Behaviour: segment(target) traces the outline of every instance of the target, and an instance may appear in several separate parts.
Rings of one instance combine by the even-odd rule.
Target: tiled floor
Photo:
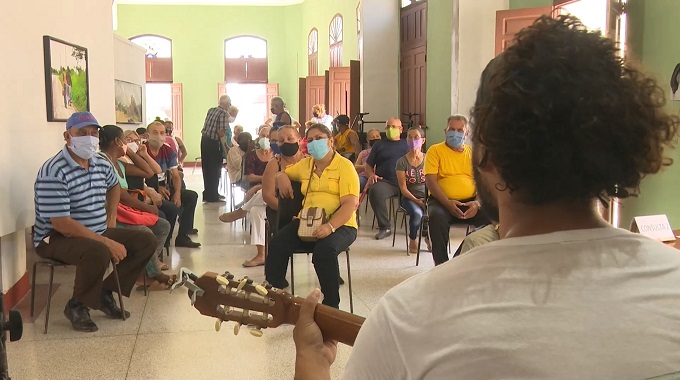
[[[214,320],[203,316],[191,306],[185,289],[179,289],[172,293],[165,291],[150,292],[147,298],[137,290],[124,304],[133,316],[125,321],[107,319],[102,313],[93,310],[92,315],[99,328],[97,333],[78,333],[73,330],[61,311],[72,293],[73,268],[57,268],[54,282],[62,284],[53,297],[49,331],[47,335],[43,334],[44,312],[37,317],[35,324],[24,324],[24,336],[21,341],[7,344],[10,374],[13,380],[34,379],[68,380],[117,379],[173,380],[196,379],[292,379],[294,366],[294,346],[292,338],[292,326],[265,331],[263,338],[255,338],[246,333],[233,336],[230,321],[218,334],[214,329]],[[419,267],[415,267],[415,255],[406,256],[402,229],[398,235],[396,248],[391,248],[391,239],[375,241],[369,225],[372,217],[370,207],[351,252],[355,314],[366,316],[386,291],[409,277],[433,267],[430,252],[425,252]],[[263,267],[243,269],[240,264],[254,254],[254,247],[244,244],[249,238],[240,223],[223,224],[216,218],[225,208],[220,204],[198,204],[195,225],[200,231],[197,240],[204,245],[199,249],[171,248],[172,272],[186,266],[198,274],[208,271],[221,272],[228,270],[240,277],[246,275],[258,281],[264,280]],[[306,255],[297,255],[296,260],[296,293],[306,295],[317,283],[313,268]],[[338,379],[352,348],[341,345],[331,374]],[[203,182],[199,169],[194,175],[187,174],[187,186],[200,192]],[[349,310],[346,285],[341,287],[342,309]],[[462,234],[461,230],[452,232],[452,246],[456,246]],[[47,270],[39,270],[38,283],[47,283]],[[346,273],[344,255],[340,255],[341,273]]]

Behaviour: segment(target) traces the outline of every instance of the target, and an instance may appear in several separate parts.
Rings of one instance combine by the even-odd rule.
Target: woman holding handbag
[[[105,125],[100,131],[100,155],[106,158],[113,167],[118,177],[121,189],[117,217],[118,227],[142,230],[147,231],[155,236],[158,242],[156,253],[146,266],[146,273],[152,279],[169,288],[175,282],[176,276],[167,276],[157,268],[158,253],[162,254],[166,239],[170,231],[170,225],[168,221],[158,217],[159,211],[157,207],[143,202],[129,193],[126,177],[127,174],[147,178],[155,174],[144,156],[146,151],[141,149],[136,153],[128,149],[122,129],[114,125]],[[130,164],[121,160],[125,155],[134,163]]]
[[[304,158],[297,163],[276,174],[275,179],[280,197],[294,197],[290,180],[301,182],[304,199],[300,216],[278,231],[273,237],[265,264],[266,279],[272,286],[283,289],[289,285],[285,278],[289,257],[297,250],[303,250],[314,253],[312,259],[324,297],[323,304],[338,308],[340,303],[339,286],[338,254],[348,248],[357,238],[357,225],[355,212],[359,197],[359,179],[352,162],[334,151],[331,131],[324,124],[313,124],[306,132],[306,140],[310,157]]]

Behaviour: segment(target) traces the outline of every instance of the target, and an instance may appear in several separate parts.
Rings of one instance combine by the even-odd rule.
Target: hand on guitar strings
[[[321,293],[319,289],[314,289],[307,297],[301,307],[293,335],[296,347],[296,379],[320,379],[319,374],[327,374],[330,379],[330,367],[336,358],[337,348],[337,341],[324,341],[321,331],[314,320],[314,315],[315,309],[321,297]]]

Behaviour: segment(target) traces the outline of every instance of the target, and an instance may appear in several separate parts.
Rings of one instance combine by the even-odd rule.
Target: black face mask
[[[287,157],[291,157],[295,155],[299,150],[299,143],[295,142],[297,143],[285,143],[279,147],[280,150],[282,155]]]
[[[373,146],[377,141],[381,141],[377,139],[373,139],[375,140],[369,140],[368,142],[370,147],[374,147]]]
[[[239,144],[239,148],[244,152],[248,151],[249,145],[249,144],[250,143],[247,142]]]
[[[315,113],[314,111],[313,116],[317,118],[319,117],[319,114],[316,112]]]

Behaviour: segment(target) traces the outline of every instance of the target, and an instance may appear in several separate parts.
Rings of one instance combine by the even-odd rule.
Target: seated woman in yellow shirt
[[[291,180],[301,182],[305,208],[316,207],[324,208],[329,218],[328,222],[317,229],[313,235],[319,239],[315,242],[303,242],[297,234],[300,220],[296,218],[276,233],[272,239],[265,265],[266,280],[273,286],[282,289],[289,286],[285,278],[289,258],[294,251],[303,249],[313,253],[312,259],[324,297],[323,304],[338,308],[340,301],[339,291],[338,254],[349,247],[357,238],[357,225],[355,211],[358,205],[359,193],[359,179],[352,163],[333,150],[333,140],[330,130],[322,124],[313,124],[306,132],[308,150],[311,156],[303,159],[276,175],[276,183],[280,197],[292,197]]]
[[[357,155],[362,151],[362,147],[357,132],[348,127],[350,122],[348,115],[338,115],[334,120],[337,130],[333,136],[335,150],[344,157],[349,159],[353,162],[356,161]]]

